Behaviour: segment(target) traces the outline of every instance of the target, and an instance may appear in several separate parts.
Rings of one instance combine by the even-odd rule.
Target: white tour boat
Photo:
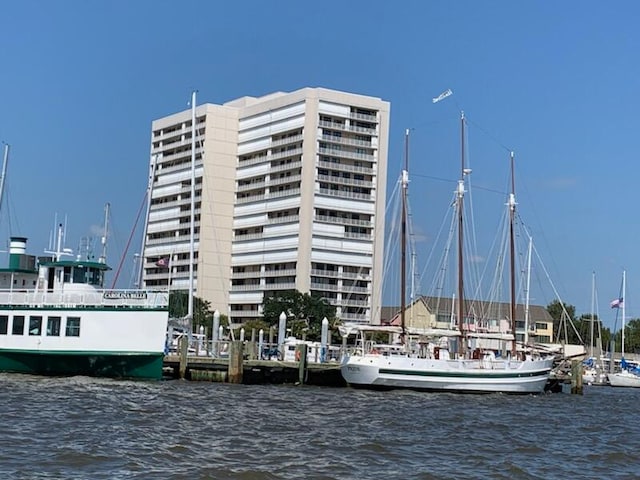
[[[168,293],[164,291],[104,289],[104,273],[110,269],[104,262],[78,258],[67,260],[60,257],[65,253],[59,247],[53,256],[37,258],[26,254],[26,237],[12,237],[10,245],[9,268],[0,269],[0,371],[59,376],[78,375],[105,377],[161,379],[168,319]]]

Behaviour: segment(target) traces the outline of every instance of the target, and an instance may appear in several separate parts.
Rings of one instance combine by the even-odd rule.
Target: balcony
[[[353,218],[335,216],[317,215],[315,217],[315,221],[319,222],[342,225],[358,226],[367,227],[371,227],[372,224],[370,220],[352,219]]]
[[[300,168],[302,167],[302,161],[298,159],[294,161],[281,165],[272,166],[270,169],[270,174],[276,173],[278,172],[290,170]]]
[[[261,313],[257,310],[231,310],[228,315],[232,318],[239,318],[248,317],[253,318],[262,317],[262,313]]]
[[[348,186],[358,186],[366,188],[374,188],[373,181],[360,180],[352,178],[346,178],[338,176],[318,174],[318,181]]]
[[[267,223],[272,225],[275,224],[281,224],[299,222],[299,215],[289,215],[291,216],[277,217],[270,217],[267,222]]]
[[[364,147],[370,149],[374,149],[370,141],[366,141],[353,138],[349,137],[339,137],[330,135],[323,134],[319,136],[319,139],[325,142],[356,147]]]
[[[333,190],[324,188],[320,188],[319,191],[320,194],[335,197],[348,199],[363,200],[367,200],[372,201],[372,194],[364,194],[345,191],[337,190]]]
[[[291,143],[295,143],[303,141],[303,136],[304,135],[301,134],[293,136],[277,140],[272,140],[271,143],[271,148],[286,145]]]
[[[374,162],[375,158],[373,154],[368,154],[353,152],[348,150],[338,149],[334,149],[323,147],[319,147],[318,150],[320,154],[342,158],[366,161],[370,162]]]
[[[258,278],[261,276],[261,272],[258,270],[254,271],[244,272],[233,272],[231,276],[232,279],[237,279]]]
[[[261,285],[259,284],[250,284],[248,285],[245,284],[241,285],[232,285],[231,288],[231,292],[239,292],[254,291],[258,291],[262,290]]]
[[[370,175],[374,175],[374,170],[372,167],[368,167],[358,166],[335,162],[330,162],[322,160],[318,160],[318,167],[323,168],[330,170],[334,170],[354,173],[358,173]]]
[[[296,269],[287,269],[285,270],[265,270],[264,273],[264,277],[276,277],[291,276],[295,276],[296,274]]]
[[[364,114],[362,113],[351,112],[350,114],[350,118],[352,119],[364,121],[373,123],[377,123],[378,121],[377,115]]]

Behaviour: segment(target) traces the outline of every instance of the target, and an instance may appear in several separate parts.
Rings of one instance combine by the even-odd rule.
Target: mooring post
[[[243,377],[243,342],[237,340],[230,343],[228,370],[228,383],[242,383]]]
[[[298,344],[296,347],[296,353],[295,355],[298,360],[299,372],[299,384],[305,384],[306,380],[307,372],[307,344]]]
[[[571,377],[571,393],[583,395],[583,376],[582,378],[583,371],[582,362],[577,360],[572,360]]]
[[[180,337],[180,350],[179,373],[179,379],[185,379],[186,375],[187,366],[188,340],[188,336],[184,335]]]

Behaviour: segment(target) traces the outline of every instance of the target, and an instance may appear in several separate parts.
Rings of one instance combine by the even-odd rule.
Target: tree
[[[210,332],[213,325],[213,313],[210,302],[194,296],[193,301],[193,319],[192,324],[196,333],[200,326],[204,326]],[[169,316],[172,318],[181,318],[186,316],[188,311],[188,291],[171,291],[169,298]],[[228,320],[226,315],[220,315],[220,325],[228,325]]]
[[[291,334],[299,338],[304,336],[311,340],[320,340],[322,319],[326,317],[331,324],[335,323],[335,309],[324,298],[314,294],[302,293],[296,290],[280,292],[265,298],[263,302],[263,319],[270,326],[278,326],[280,314],[284,312],[287,317],[287,329],[291,329]]]
[[[553,325],[555,337],[558,342],[561,338],[564,343],[569,343],[580,344],[584,343],[579,333],[580,330],[576,327],[577,321],[575,317],[575,306],[566,304],[556,299],[547,305],[546,309],[553,319]]]

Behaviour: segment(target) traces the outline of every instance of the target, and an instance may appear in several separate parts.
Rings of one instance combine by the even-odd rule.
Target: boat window
[[[17,315],[13,317],[12,328],[12,335],[23,335],[24,333],[25,318],[26,317]]]
[[[54,317],[48,317],[47,326],[47,336],[60,336],[61,318],[61,317],[56,316]]]
[[[64,266],[63,282],[65,283],[69,283],[71,279],[71,267],[67,266],[65,268]]]
[[[86,268],[84,267],[74,267],[73,272],[73,283],[78,284],[82,284],[86,283]]]
[[[6,335],[8,332],[8,316],[6,315],[0,315],[0,335]]]
[[[80,336],[80,317],[67,317],[65,336],[72,337],[76,337]]]
[[[29,319],[29,335],[32,336],[38,336],[41,334],[42,324],[42,317],[40,316],[30,316]]]
[[[88,269],[88,281],[89,285],[102,286],[102,271],[98,269],[93,268],[89,268],[91,269]]]

